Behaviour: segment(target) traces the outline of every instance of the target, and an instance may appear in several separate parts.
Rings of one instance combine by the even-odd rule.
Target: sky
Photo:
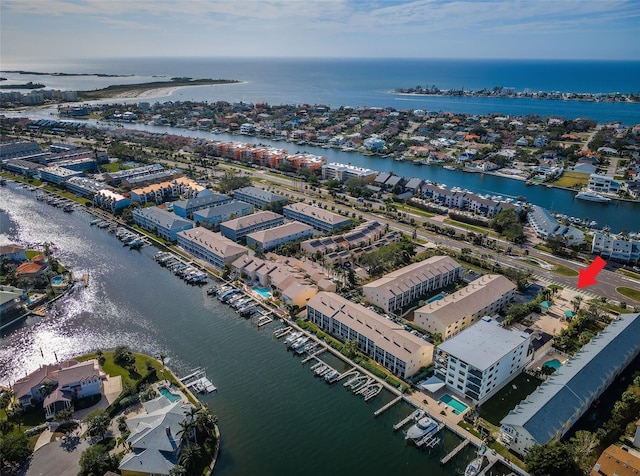
[[[640,60],[640,0],[413,0],[80,0],[0,0],[0,63],[27,63],[40,60],[87,59],[135,57],[373,57],[477,58]]]

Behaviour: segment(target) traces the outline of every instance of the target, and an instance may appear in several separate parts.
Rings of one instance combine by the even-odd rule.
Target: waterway
[[[89,224],[91,216],[81,210],[70,214],[35,200],[35,193],[10,184],[0,189],[0,244],[15,242],[26,244],[53,242],[58,260],[77,271],[90,273],[89,285],[70,294],[43,318],[32,318],[0,339],[0,384],[12,382],[43,364],[101,348],[111,348],[121,344],[151,355],[165,354],[169,365],[179,376],[197,366],[204,366],[210,379],[219,389],[217,394],[202,398],[219,418],[222,440],[220,459],[216,471],[217,475],[429,474],[434,476],[461,474],[473,456],[471,447],[444,468],[439,465],[439,459],[459,442],[458,438],[446,431],[441,446],[425,452],[406,444],[401,433],[393,433],[391,426],[410,412],[407,405],[398,405],[376,419],[372,413],[391,398],[391,394],[381,395],[368,403],[346,391],[341,385],[330,387],[318,379],[272,336],[273,324],[258,329],[206,294],[205,288],[189,286],[153,261],[156,250],[149,246],[135,252],[126,248],[110,233]]]
[[[627,231],[640,231],[640,203],[613,200],[608,203],[591,202],[575,199],[575,191],[540,185],[527,186],[524,181],[489,174],[464,172],[459,170],[447,170],[440,166],[417,166],[410,162],[398,162],[388,158],[364,155],[358,152],[347,152],[337,149],[327,149],[320,147],[271,140],[263,138],[225,133],[213,134],[207,131],[187,130],[179,128],[138,124],[124,124],[124,127],[151,132],[175,134],[212,140],[243,142],[266,145],[285,149],[290,153],[306,151],[313,154],[325,156],[328,162],[337,162],[384,172],[391,172],[407,178],[417,177],[448,186],[448,188],[458,187],[482,194],[514,198],[524,196],[530,202],[555,212],[582,219],[595,220],[600,228],[607,226],[614,232]]]

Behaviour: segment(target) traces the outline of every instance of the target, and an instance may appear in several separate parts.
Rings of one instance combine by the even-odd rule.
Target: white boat
[[[588,189],[583,189],[574,197],[576,198],[589,201],[600,202],[609,202],[611,199],[596,192]]]
[[[420,439],[426,436],[430,436],[434,434],[438,431],[438,426],[437,422],[428,416],[424,416],[416,421],[417,422],[408,429],[405,435],[405,439],[409,439],[416,440]]]
[[[480,472],[482,465],[484,457],[484,456],[481,455],[476,458],[469,463],[466,468],[465,471],[464,475],[467,476],[477,476]]]

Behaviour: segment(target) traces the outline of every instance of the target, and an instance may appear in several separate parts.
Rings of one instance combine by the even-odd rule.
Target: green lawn
[[[113,173],[119,171],[120,169],[121,164],[118,162],[113,162],[106,164],[100,165],[100,170],[104,172]]]
[[[623,269],[620,269],[616,270],[616,273],[622,274],[629,277],[637,279],[640,279],[640,274],[627,270]]]
[[[561,178],[554,182],[553,181],[553,185],[561,187],[572,188],[576,186],[586,186],[588,182],[589,178],[588,174],[579,173],[575,172],[564,172],[561,177]]]
[[[516,377],[504,387],[496,394],[478,408],[479,415],[490,423],[496,425],[500,425],[500,420],[512,409],[538,387],[542,381],[523,372]],[[513,388],[514,384],[516,388]]]
[[[563,265],[562,265],[554,263],[551,264],[555,264],[554,268],[551,270],[555,273],[564,276],[570,277],[574,277],[579,275],[580,274],[576,271]]]
[[[634,300],[640,302],[640,290],[626,287],[619,287],[615,289],[619,293],[624,296]]]
[[[447,218],[443,220],[444,223],[462,228],[478,233],[483,234],[487,234],[493,237],[499,237],[499,234],[492,230],[486,227],[472,225]]]

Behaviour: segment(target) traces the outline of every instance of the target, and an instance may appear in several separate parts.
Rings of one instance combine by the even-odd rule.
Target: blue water
[[[454,397],[448,394],[445,394],[438,400],[454,408],[454,413],[459,414],[467,410],[468,406],[463,403]]]
[[[58,285],[62,284],[64,281],[64,277],[60,276],[55,276],[57,277],[52,278],[52,284],[57,286]]]
[[[428,300],[427,299],[427,303],[430,303],[444,299],[444,296],[440,294],[438,295],[433,297]]]
[[[269,288],[265,288],[253,287],[253,290],[259,294],[263,297],[267,299],[271,298],[272,294],[271,295],[271,291]]]
[[[544,367],[550,367],[555,369],[559,369],[560,368],[562,364],[561,363],[558,359],[553,359],[548,361],[547,361],[541,366]]]
[[[3,65],[3,69],[130,74],[136,75],[128,78],[55,77],[6,74],[2,76],[22,82],[31,80],[45,83],[48,87],[64,89],[93,89],[110,84],[165,80],[174,76],[188,76],[196,78],[222,78],[244,80],[242,84],[177,89],[168,99],[173,100],[267,102],[273,104],[325,104],[333,107],[346,106],[393,107],[399,109],[420,109],[478,114],[498,113],[515,115],[538,114],[544,116],[585,117],[602,122],[615,121],[631,124],[640,122],[640,104],[488,98],[414,97],[390,94],[395,88],[436,85],[441,88],[491,89],[495,86],[513,87],[517,90],[575,92],[640,92],[640,62],[622,61],[478,60],[410,59],[290,59],[258,58],[147,58],[92,60],[66,65]]]
[[[167,398],[170,402],[174,402],[182,399],[179,395],[171,393],[168,389],[164,387],[159,387],[161,388],[158,388],[159,393]]]

